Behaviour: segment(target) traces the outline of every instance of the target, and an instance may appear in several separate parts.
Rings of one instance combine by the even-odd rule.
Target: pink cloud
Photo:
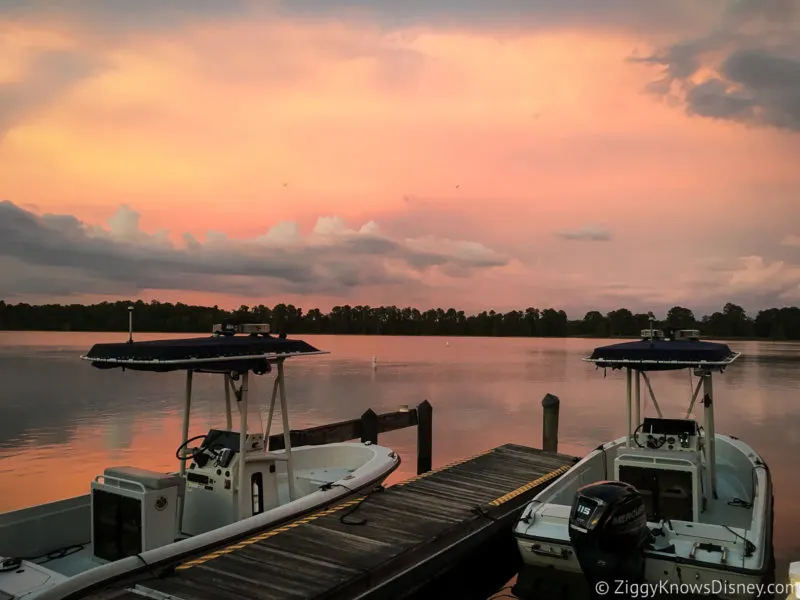
[[[509,262],[463,278],[457,267],[433,267],[421,275],[404,262],[389,258],[382,267],[399,279],[412,276],[418,287],[353,286],[348,301],[418,302],[506,307],[548,303],[580,310],[619,303],[719,302],[737,294],[757,305],[790,297],[797,258],[775,229],[796,217],[798,134],[685,115],[682,104],[664,103],[642,91],[654,75],[653,65],[627,61],[637,47],[642,57],[689,35],[707,32],[722,2],[697,10],[701,13],[687,28],[635,33],[625,27],[590,27],[563,11],[557,23],[531,33],[496,22],[491,28],[453,21],[447,27],[422,19],[406,27],[385,27],[386,13],[364,13],[352,20],[237,13],[238,8],[224,18],[187,18],[169,32],[153,23],[128,24],[120,36],[102,35],[78,20],[20,18],[14,25],[0,24],[0,47],[11,49],[0,84],[14,86],[20,98],[36,95],[34,59],[55,52],[83,58],[92,65],[23,111],[6,112],[6,132],[0,143],[0,197],[47,212],[72,215],[85,224],[105,227],[120,203],[136,209],[138,243],[205,244],[207,231],[223,232],[228,244],[236,240],[276,247],[301,247],[314,235],[375,235],[421,247],[431,238],[455,259],[502,256]],[[720,259],[729,271],[710,294],[698,294],[696,283],[721,274],[707,269],[705,259]],[[779,282],[770,297],[752,295],[757,277]],[[564,239],[607,239],[603,244],[567,244]],[[738,256],[759,255],[763,263],[739,264]],[[296,289],[276,287],[275,297],[297,295]],[[334,298],[327,290],[316,290],[314,298]],[[120,295],[133,288],[119,282]]]

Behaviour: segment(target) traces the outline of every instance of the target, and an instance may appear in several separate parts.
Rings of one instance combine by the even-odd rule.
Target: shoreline
[[[617,340],[640,340],[640,336],[629,335],[611,336],[600,336],[585,334],[551,336],[533,335],[481,335],[459,334],[396,334],[360,333],[305,332],[287,333],[288,337],[313,336],[370,337],[402,337],[415,338],[419,337],[436,338],[456,338],[545,339],[594,339]],[[103,333],[128,335],[128,330],[110,329],[0,329],[0,333]],[[753,341],[798,343],[800,340],[784,339],[774,339],[766,337],[747,336],[743,337],[729,336],[704,336],[701,330],[701,339],[708,341],[716,340],[721,341]],[[147,330],[133,331],[134,335],[151,334],[194,335],[211,335],[206,331]]]

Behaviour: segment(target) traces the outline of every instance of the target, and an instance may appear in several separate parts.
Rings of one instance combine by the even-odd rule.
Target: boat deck
[[[512,444],[507,444],[370,494],[359,496],[331,508],[176,565],[166,574],[95,591],[83,598],[128,600],[157,599],[185,600],[298,599],[392,598],[420,585],[427,578],[434,578],[445,564],[451,564],[496,535],[511,535],[511,526],[526,503],[546,485],[566,472],[579,459]]]

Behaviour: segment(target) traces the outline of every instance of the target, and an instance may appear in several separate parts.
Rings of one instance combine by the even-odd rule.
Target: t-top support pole
[[[230,374],[225,372],[224,377],[225,398],[226,418],[226,427],[228,431],[232,431],[232,415],[230,389]]]
[[[187,450],[186,445],[189,438],[189,433],[190,415],[192,391],[193,372],[190,368],[186,373],[185,388],[185,397],[182,427],[182,433],[181,448],[183,449],[181,455],[185,457],[180,459],[179,473],[181,477],[185,477],[186,467],[186,461],[185,454]],[[178,531],[182,531],[182,520],[185,507],[185,488],[179,499],[177,510],[177,525]]]
[[[632,370],[630,367],[626,367],[626,410],[627,430],[626,447],[631,448],[632,430],[632,417],[631,413],[632,405]]]
[[[182,456],[185,456],[186,449],[185,445],[189,438],[190,413],[192,392],[193,372],[192,370],[187,370],[185,384],[185,398],[182,425],[182,440],[181,440],[183,449]],[[180,461],[180,468],[179,472],[181,476],[185,475],[186,467],[186,458],[182,458]]]
[[[641,372],[637,369],[635,373],[634,407],[634,425],[633,427],[634,431],[638,428],[641,423]]]
[[[265,437],[266,451],[270,451],[269,442],[271,432],[274,413],[279,384],[279,378],[276,377],[273,383],[268,415],[268,418],[265,431]]]
[[[238,518],[242,520],[245,516],[245,499],[250,497],[250,486],[246,485],[245,478],[246,455],[247,447],[246,443],[247,431],[248,401],[249,375],[249,370],[242,373],[241,393],[239,402],[240,420],[240,438],[238,480],[239,478],[238,493]]]
[[[277,362],[279,388],[280,394],[282,419],[284,439],[285,451],[287,459],[287,470],[290,498],[291,501],[297,498],[295,487],[295,482],[291,446],[291,438],[290,434],[288,412],[285,388],[284,373],[284,360],[282,359]]]
[[[704,426],[706,438],[706,459],[710,482],[713,498],[717,498],[716,461],[715,454],[715,428],[713,406],[713,388],[712,375],[709,370],[703,377],[704,396],[703,400],[704,408]]]

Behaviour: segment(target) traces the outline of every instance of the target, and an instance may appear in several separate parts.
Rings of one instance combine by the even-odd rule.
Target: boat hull
[[[739,600],[758,597],[775,578],[773,543],[774,503],[771,476],[767,467],[753,449],[736,438],[717,434],[717,443],[723,457],[752,463],[752,478],[757,490],[750,507],[730,507],[731,503],[724,493],[712,501],[722,505],[709,508],[711,512],[725,510],[718,522],[692,522],[648,523],[650,530],[661,535],[671,543],[670,550],[661,545],[645,551],[646,563],[645,577],[651,597],[657,592],[666,595],[679,593]],[[570,493],[582,485],[614,477],[611,470],[615,451],[625,452],[624,437],[602,446],[588,455],[563,476],[540,493],[526,508],[513,531],[524,568],[525,589],[535,585],[532,580],[568,580],[582,578],[582,571],[576,555],[569,541],[568,524],[571,507]],[[701,542],[708,541],[732,549],[727,559],[724,554],[696,551]],[[750,552],[744,552],[743,536],[747,537],[752,548]],[[738,523],[724,520],[739,515]],[[732,472],[721,469],[722,476]],[[741,461],[734,466],[741,468]]]
[[[63,559],[74,564],[81,560],[92,564],[92,568],[76,568],[74,574],[69,573],[70,565],[48,560],[23,560],[19,568],[0,572],[0,596],[9,600],[19,598],[43,600],[51,600],[78,597],[91,590],[125,580],[133,580],[142,573],[152,573],[153,569],[170,569],[188,560],[341,503],[347,499],[369,493],[386,480],[400,465],[400,457],[387,447],[368,445],[374,454],[372,459],[346,477],[324,486],[318,490],[259,514],[201,534],[176,541],[170,544],[111,562],[95,563],[91,557],[91,545],[84,542],[75,547],[85,546],[78,552]],[[19,544],[22,521],[14,516],[34,511],[46,519],[48,507],[52,507],[51,518],[55,514],[76,515],[87,511],[90,500],[88,495],[0,515],[0,548],[5,556],[30,556],[12,549]],[[26,519],[33,528],[41,527],[35,519]],[[344,443],[329,446],[354,447],[362,445]],[[292,449],[293,455],[300,455],[304,447]]]
[[[687,594],[731,600],[742,600],[759,597],[757,590],[766,589],[766,585],[774,580],[774,572],[764,571],[723,570],[719,566],[688,564],[671,559],[649,555],[646,560],[645,580],[649,584],[650,594],[639,593],[638,597],[653,597],[660,593],[666,597]],[[548,543],[537,540],[525,540],[517,538],[517,544],[523,563],[525,572],[520,575],[527,586],[546,584],[548,580],[565,581],[565,575],[583,584],[582,571],[570,544]],[[567,557],[563,559],[541,555],[531,549],[535,545]],[[617,592],[620,597],[637,597],[634,591],[621,589]],[[544,580],[533,584],[534,579]]]

